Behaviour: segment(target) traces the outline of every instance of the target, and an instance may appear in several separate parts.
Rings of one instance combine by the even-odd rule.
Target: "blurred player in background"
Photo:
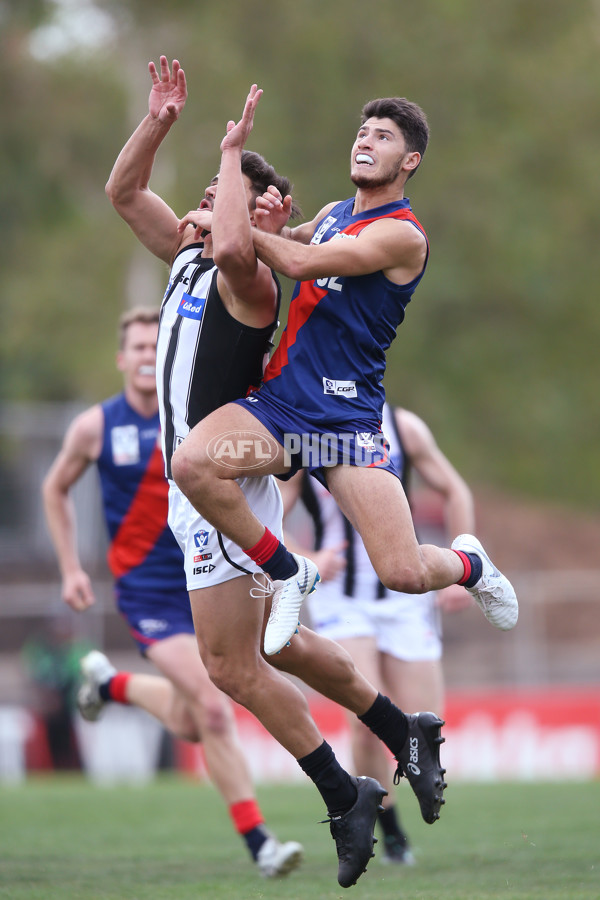
[[[313,548],[302,547],[292,533],[286,534],[286,543],[294,552],[310,556],[318,567],[323,582],[308,600],[311,626],[320,634],[337,641],[349,652],[360,671],[377,687],[403,709],[413,712],[426,709],[443,715],[444,694],[440,611],[457,611],[473,604],[470,595],[459,585],[415,596],[389,591],[377,577],[360,536],[342,513],[329,492],[304,470],[281,485],[286,517],[300,502],[308,514],[314,537]],[[474,527],[474,501],[469,487],[438,446],[431,431],[424,421],[410,411],[384,404],[382,429],[389,442],[392,459],[410,500],[410,474],[415,471],[424,485],[434,490],[442,498],[445,530],[451,540],[459,533],[472,532]],[[354,769],[376,778],[389,791],[378,817],[384,838],[383,861],[410,865],[415,862],[407,837],[401,826],[393,795],[389,753],[355,717],[349,717]]]
[[[70,491],[90,465],[96,465],[100,478],[104,514],[110,537],[108,561],[115,583],[117,605],[141,654],[152,662],[163,676],[117,671],[103,653],[92,651],[81,660],[84,679],[77,702],[84,718],[94,722],[105,704],[110,701],[138,706],[157,718],[172,734],[184,740],[202,742],[208,774],[224,799],[237,832],[242,836],[261,874],[268,876],[284,875],[300,863],[303,848],[296,842],[280,843],[266,828],[254,791],[248,765],[241,749],[231,702],[210,680],[198,652],[183,565],[183,555],[167,523],[168,490],[159,438],[159,422],[155,375],[158,311],[140,308],[124,313],[120,322],[117,365],[124,378],[123,392],[79,414],[68,429],[61,450],[42,484],[45,511],[63,579],[62,598],[73,610],[87,610],[95,601],[90,578],[82,568],[77,549],[77,529]]]

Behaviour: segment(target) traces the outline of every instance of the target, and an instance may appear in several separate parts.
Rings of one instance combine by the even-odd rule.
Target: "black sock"
[[[266,830],[263,825],[258,825],[242,835],[254,860],[256,860],[259,852],[268,837]]]
[[[400,709],[393,704],[389,698],[379,693],[373,704],[365,714],[358,716],[359,720],[363,723],[385,743],[395,757],[399,754],[408,736],[408,724],[406,716]]]
[[[112,699],[110,693],[110,684],[112,679],[109,680],[100,685],[98,689],[100,697],[104,702],[108,702]]]
[[[406,846],[408,842],[406,835],[401,828],[395,804],[378,812],[378,821],[384,835],[385,839],[392,839],[402,846]]]
[[[317,749],[303,758],[298,759],[298,763],[307,776],[311,778],[322,796],[331,817],[342,815],[354,805],[357,797],[357,790],[350,779],[350,775],[341,767],[328,743],[324,741]]]
[[[277,548],[269,560],[262,565],[263,570],[269,575],[272,580],[284,580],[291,577],[298,572],[298,565],[294,557],[283,544],[279,543]]]
[[[470,552],[465,554],[469,559],[471,563],[471,573],[466,581],[462,582],[463,586],[467,588],[471,588],[474,587],[481,577],[482,573],[482,561],[478,554]]]

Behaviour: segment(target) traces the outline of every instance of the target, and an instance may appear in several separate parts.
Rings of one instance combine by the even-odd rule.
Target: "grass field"
[[[441,820],[432,827],[421,822],[411,790],[403,783],[397,793],[418,862],[414,868],[383,867],[376,856],[356,886],[345,892],[336,884],[337,861],[327,825],[318,824],[325,814],[317,791],[309,784],[260,787],[258,795],[269,824],[281,838],[302,841],[306,855],[302,868],[285,880],[264,880],[257,875],[239,838],[233,832],[219,796],[211,786],[167,775],[144,787],[96,788],[78,776],[31,779],[21,786],[0,788],[0,896],[22,900],[122,900],[189,900],[222,900],[283,898],[332,900],[344,896],[382,900],[486,900],[491,897],[518,900],[598,900],[600,893],[600,783],[451,785]]]

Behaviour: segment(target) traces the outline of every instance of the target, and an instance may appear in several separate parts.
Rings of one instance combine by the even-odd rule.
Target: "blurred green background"
[[[386,389],[391,400],[414,409],[429,422],[448,455],[471,480],[532,499],[542,498],[581,510],[596,511],[600,500],[598,402],[600,318],[596,242],[600,233],[600,4],[591,0],[423,0],[419,4],[392,0],[263,0],[208,3],[203,0],[0,0],[1,118],[0,161],[0,399],[7,401],[96,401],[121,387],[114,365],[116,319],[126,303],[159,303],[167,273],[137,243],[104,196],[104,185],[119,149],[147,111],[147,62],[163,53],[182,62],[188,79],[189,104],[162,149],[152,184],[181,216],[196,204],[219,165],[218,146],[228,119],[239,116],[250,83],[265,89],[249,144],[294,181],[296,198],[309,218],[328,201],[350,196],[349,153],[364,102],[376,96],[404,95],[419,103],[429,115],[432,143],[407,194],[431,241],[431,261],[389,355]]]

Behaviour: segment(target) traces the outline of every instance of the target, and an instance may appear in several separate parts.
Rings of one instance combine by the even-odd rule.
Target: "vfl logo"
[[[197,320],[201,320],[204,313],[206,298],[199,298],[193,297],[187,293],[183,293],[177,312],[181,316]]]
[[[418,737],[411,737],[409,741],[409,761],[406,767],[408,771],[415,775],[420,775],[420,769],[418,764],[419,758]]]
[[[208,542],[209,532],[205,530],[200,531],[195,533],[193,537],[194,541],[195,547],[201,549],[206,547]]]
[[[332,216],[327,216],[320,225],[314,234],[310,242],[312,244],[319,244],[322,240],[327,230],[336,222],[336,218]]]

